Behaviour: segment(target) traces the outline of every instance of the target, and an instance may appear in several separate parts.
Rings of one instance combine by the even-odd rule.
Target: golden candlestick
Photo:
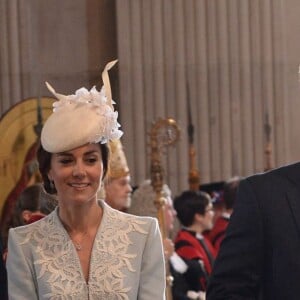
[[[196,160],[195,162],[196,153],[195,148],[193,144],[190,144],[189,147],[189,174],[188,178],[189,186],[190,190],[196,191],[199,190],[200,184],[200,177],[199,172],[196,167]]]

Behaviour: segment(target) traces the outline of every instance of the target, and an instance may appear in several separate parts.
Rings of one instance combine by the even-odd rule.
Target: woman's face
[[[54,181],[54,184],[57,191],[57,197],[59,201],[69,205],[72,204],[82,204],[91,200],[96,200],[96,195],[99,188],[100,182],[102,180],[103,170],[103,166],[101,152],[99,144],[88,144],[72,150],[52,155],[50,169],[48,175],[50,181]]]

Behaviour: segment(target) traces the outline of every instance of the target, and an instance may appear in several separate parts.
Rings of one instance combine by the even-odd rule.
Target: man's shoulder
[[[300,162],[299,162],[291,164],[285,165],[284,165],[274,169],[261,173],[257,173],[253,175],[251,175],[245,178],[245,180],[256,181],[265,180],[273,178],[284,178],[284,177],[292,179],[295,177],[300,177]]]
[[[275,169],[273,169],[263,173],[258,173],[244,178],[240,183],[240,188],[247,186],[254,188],[261,191],[276,191],[274,190],[280,191],[286,190],[289,186],[294,185],[300,185],[300,163],[299,162],[291,164],[282,166]]]

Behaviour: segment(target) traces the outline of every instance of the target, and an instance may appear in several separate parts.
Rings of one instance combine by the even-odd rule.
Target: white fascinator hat
[[[119,139],[124,133],[119,129],[120,125],[117,120],[118,112],[114,111],[113,104],[115,104],[111,96],[111,90],[108,72],[115,64],[118,60],[114,60],[106,65],[102,73],[103,85],[100,92],[94,87],[89,91],[85,88],[80,88],[72,95],[66,95],[58,94],[48,82],[46,82],[49,91],[59,100],[53,103],[53,112],[44,124],[41,134],[41,144],[44,149],[51,153],[57,153],[67,151],[89,143],[106,143],[111,140]]]

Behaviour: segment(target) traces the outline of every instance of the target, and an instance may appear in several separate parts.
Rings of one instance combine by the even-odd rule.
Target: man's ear
[[[194,222],[201,223],[203,220],[204,216],[202,214],[198,213],[197,212],[194,216]]]

